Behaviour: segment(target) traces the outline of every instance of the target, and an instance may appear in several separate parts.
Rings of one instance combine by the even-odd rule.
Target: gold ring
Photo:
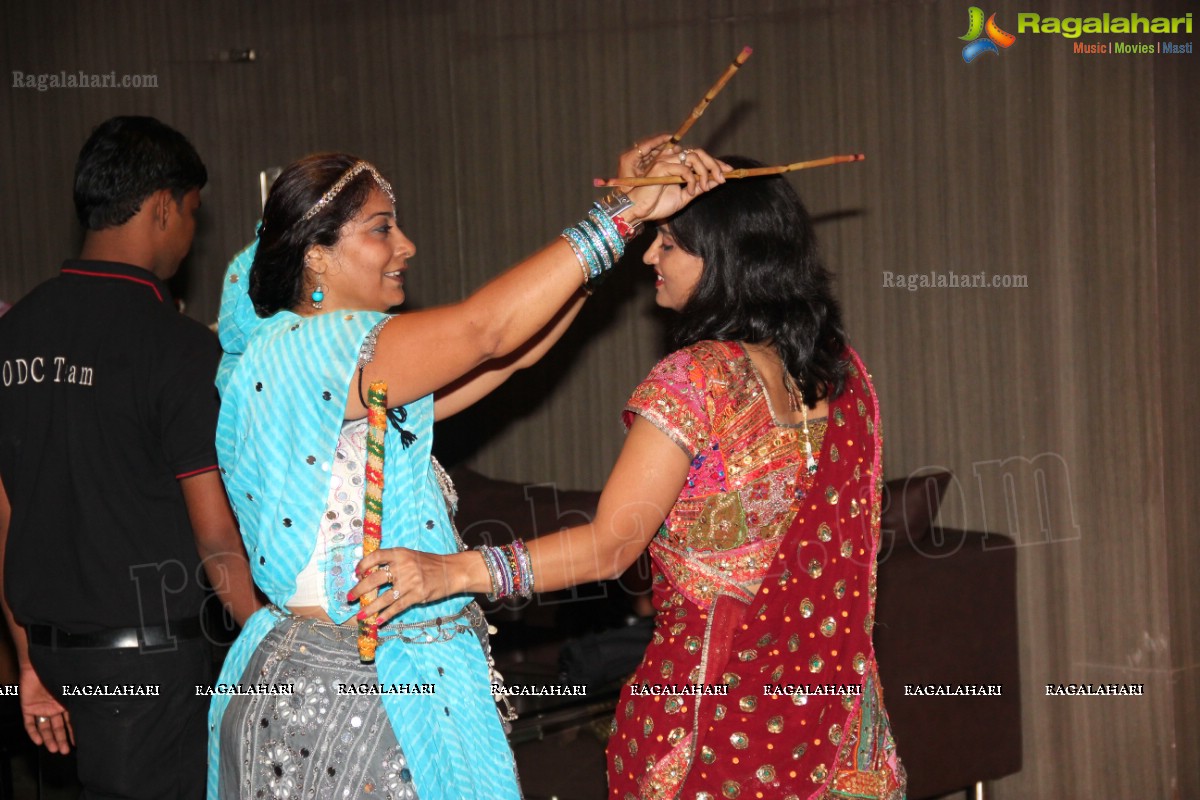
[[[640,158],[645,158],[645,154],[640,145],[635,139],[633,142],[633,146],[639,155]]]

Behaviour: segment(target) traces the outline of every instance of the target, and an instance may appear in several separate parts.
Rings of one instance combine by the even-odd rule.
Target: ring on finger
[[[686,164],[688,155],[693,151],[690,150],[685,150],[678,155],[680,163]]]
[[[637,152],[640,158],[645,158],[645,153],[638,142],[636,140],[632,143],[634,148]]]
[[[37,724],[44,724],[48,722],[49,718],[45,716],[37,716]]]
[[[399,589],[393,588],[391,594],[392,592],[393,601],[398,601],[400,598],[400,594]]]

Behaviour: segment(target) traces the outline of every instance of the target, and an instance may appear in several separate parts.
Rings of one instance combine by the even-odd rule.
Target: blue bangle
[[[616,254],[617,261],[623,255],[625,247],[625,241],[621,236],[615,224],[610,217],[603,213],[600,206],[597,202],[587,216],[598,226]]]
[[[606,272],[615,265],[617,259],[607,243],[598,227],[589,220],[583,220],[574,227],[585,234],[597,253],[604,266]]]
[[[564,230],[562,235],[566,237],[577,245],[578,250],[584,254],[588,266],[590,277],[594,279],[605,271],[599,263],[593,247],[584,235],[573,227]]]
[[[608,249],[603,244],[602,237],[583,221],[571,227],[586,244],[599,266],[599,272],[592,275],[595,277],[611,269],[615,264]]]
[[[487,594],[487,599],[494,602],[502,597],[500,582],[493,560],[487,545],[481,545],[474,548],[482,556],[489,575],[492,591]]]

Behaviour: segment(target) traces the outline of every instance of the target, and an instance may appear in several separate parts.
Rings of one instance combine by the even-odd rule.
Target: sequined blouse
[[[349,568],[345,563],[347,556],[355,563],[363,556],[361,551],[363,515],[362,508],[365,486],[364,469],[367,432],[367,419],[348,420],[342,427],[331,467],[329,492],[325,512],[321,518],[316,547],[306,566],[297,576],[295,593],[288,602],[291,607],[310,606],[323,607],[328,602],[323,575],[320,566],[327,553],[332,553],[333,568],[342,571]],[[344,546],[347,542],[355,546],[347,553]]]
[[[644,417],[668,436],[692,458],[686,484],[650,548],[675,583],[696,604],[705,608],[721,590],[749,601],[793,519],[797,476],[807,467],[808,453],[818,454],[825,431],[825,419],[809,420],[807,447],[803,425],[777,422],[763,381],[743,346],[736,342],[704,341],[676,352],[660,361],[633,393],[624,410],[624,423],[631,425],[634,414]]]

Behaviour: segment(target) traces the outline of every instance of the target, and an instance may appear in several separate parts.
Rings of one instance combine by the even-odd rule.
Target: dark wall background
[[[258,171],[315,150],[348,150],[372,159],[395,183],[402,223],[420,251],[409,280],[414,305],[452,302],[577,219],[595,195],[589,179],[610,173],[616,153],[639,134],[674,128],[743,44],[756,53],[689,135],[689,142],[778,162],[864,151],[866,162],[792,177],[815,216],[857,346],[874,373],[883,402],[889,475],[941,464],[957,473],[943,512],[946,522],[1007,532],[1019,542],[1026,768],[997,786],[996,797],[1200,796],[1200,739],[1191,712],[1200,705],[1196,512],[1197,436],[1189,414],[1200,352],[1190,328],[1200,301],[1196,272],[1199,160],[1188,143],[1199,126],[1197,56],[1075,56],[1069,39],[1025,34],[1007,51],[966,65],[960,55],[967,3],[914,0],[899,2],[535,2],[182,2],[4,3],[2,74],[76,72],[154,75],[154,89],[2,90],[0,109],[0,297],[12,302],[54,271],[79,245],[69,195],[74,156],[93,125],[115,113],[152,113],[189,134],[211,168],[200,231],[180,284],[192,316],[214,319],[223,264],[252,234],[258,207]],[[551,358],[440,432],[444,454],[495,475],[574,487],[600,487],[621,445],[617,409],[662,351],[663,319],[652,311],[650,274],[633,254]],[[1190,2],[1049,2],[990,5],[1002,27],[1016,33],[1016,13],[1173,15],[1194,10]],[[885,274],[929,271],[1026,275],[1027,288],[905,290],[884,287]],[[1144,682],[1142,698],[1047,698],[1043,683]],[[245,64],[229,53],[248,49],[257,57]],[[1133,42],[1192,37],[1128,36]]]

